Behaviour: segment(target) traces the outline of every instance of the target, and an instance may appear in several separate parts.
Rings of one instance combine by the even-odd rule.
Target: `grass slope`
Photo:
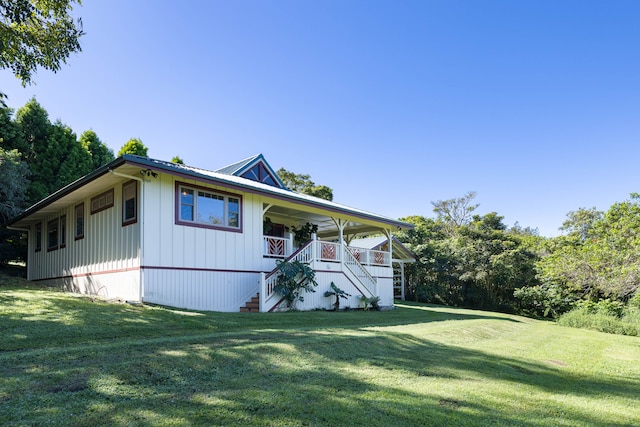
[[[390,312],[316,312],[268,314],[202,313],[156,307],[113,304],[28,285],[0,275],[0,425],[140,425],[186,426],[191,425],[339,425],[388,426],[416,425],[625,426],[640,425],[638,398],[640,387],[640,338],[566,328],[551,323],[495,313],[404,303]]]

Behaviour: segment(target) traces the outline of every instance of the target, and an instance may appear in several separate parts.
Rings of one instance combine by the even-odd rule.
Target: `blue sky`
[[[396,218],[411,215],[433,216],[431,201],[458,197],[472,190],[477,191],[478,213],[498,212],[508,223],[539,228],[541,235],[555,236],[568,211],[594,206],[602,210],[640,190],[640,2],[634,1],[361,1],[164,1],[86,0],[75,12],[84,22],[83,52],[73,56],[57,74],[42,70],[35,77],[36,84],[23,89],[7,70],[0,71],[1,90],[9,96],[8,105],[18,109],[34,95],[54,119],[61,119],[78,134],[90,128],[116,152],[131,137],[139,137],[149,148],[150,157],[167,160],[178,154],[189,165],[214,169],[261,152],[274,168],[284,167],[296,173],[308,173],[316,183],[331,186],[337,202]]]

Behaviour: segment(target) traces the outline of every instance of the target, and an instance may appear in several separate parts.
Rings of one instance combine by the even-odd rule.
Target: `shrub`
[[[283,296],[288,308],[294,308],[297,301],[304,301],[303,292],[315,292],[314,288],[318,285],[315,279],[315,272],[310,266],[299,261],[279,261],[276,262],[278,271],[278,278],[273,290],[277,293]]]
[[[588,307],[579,307],[569,312],[562,315],[558,320],[558,325],[595,330],[602,332],[635,336],[640,335],[640,311],[632,307],[625,310],[622,318],[616,315],[603,309],[594,309],[586,304],[581,304]]]

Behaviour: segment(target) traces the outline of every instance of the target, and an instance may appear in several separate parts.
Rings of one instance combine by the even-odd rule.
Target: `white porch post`
[[[317,237],[316,233],[312,233],[311,237],[312,239],[312,249],[311,253],[312,257],[312,262],[315,263],[318,259],[317,247],[318,245]]]
[[[338,219],[332,218],[332,219],[338,228],[339,234],[339,238],[340,248],[339,255],[341,264],[345,263],[344,262],[344,257],[345,259],[343,252],[344,251],[346,250],[344,238],[344,231],[346,227],[347,223],[347,221],[342,219]]]
[[[393,235],[391,230],[389,229],[388,229],[384,231],[384,233],[388,240],[388,244],[389,260],[390,264],[389,264],[392,268],[393,258],[393,251],[392,247],[393,243]]]
[[[401,274],[401,300],[405,301],[405,277],[404,262],[400,262]]]

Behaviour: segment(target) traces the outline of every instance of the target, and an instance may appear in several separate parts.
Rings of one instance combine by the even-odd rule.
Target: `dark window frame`
[[[56,218],[47,222],[47,231],[46,235],[47,237],[47,250],[48,252],[56,250],[59,248],[59,234],[60,230],[59,223],[59,218]]]
[[[59,248],[61,249],[66,248],[66,244],[67,224],[67,215],[62,215],[61,217],[60,215],[59,236],[58,240],[59,242]]]
[[[114,189],[112,188],[91,198],[90,203],[90,214],[92,215],[97,213],[108,209],[114,206]],[[104,197],[104,204],[100,205],[103,199]]]
[[[122,226],[125,226],[137,223],[138,219],[138,202],[139,198],[138,191],[138,182],[134,179],[122,184]],[[134,215],[130,218],[126,218],[127,200],[133,200],[133,205]],[[126,199],[126,189],[131,186],[135,187],[134,188],[134,195],[133,199]]]
[[[35,244],[34,248],[35,252],[40,252],[42,249],[42,222],[40,222],[35,224],[35,230],[34,228],[35,234]]]
[[[193,227],[243,233],[243,197],[238,194],[187,183],[175,181],[175,224]],[[197,222],[195,219],[192,221],[181,219],[181,188],[183,187],[194,191],[194,219],[197,213],[197,192],[202,191],[214,195],[223,196],[225,199],[225,212],[228,213],[228,200],[230,197],[238,200],[238,226],[236,227],[225,225],[217,225]],[[228,221],[229,215],[224,219]]]
[[[74,207],[74,239],[77,240],[83,239],[85,236],[85,225],[86,227],[85,220],[86,216],[84,206],[84,201]],[[82,219],[81,230],[81,234],[78,233],[78,219]],[[81,216],[78,215],[78,212],[81,212]]]

